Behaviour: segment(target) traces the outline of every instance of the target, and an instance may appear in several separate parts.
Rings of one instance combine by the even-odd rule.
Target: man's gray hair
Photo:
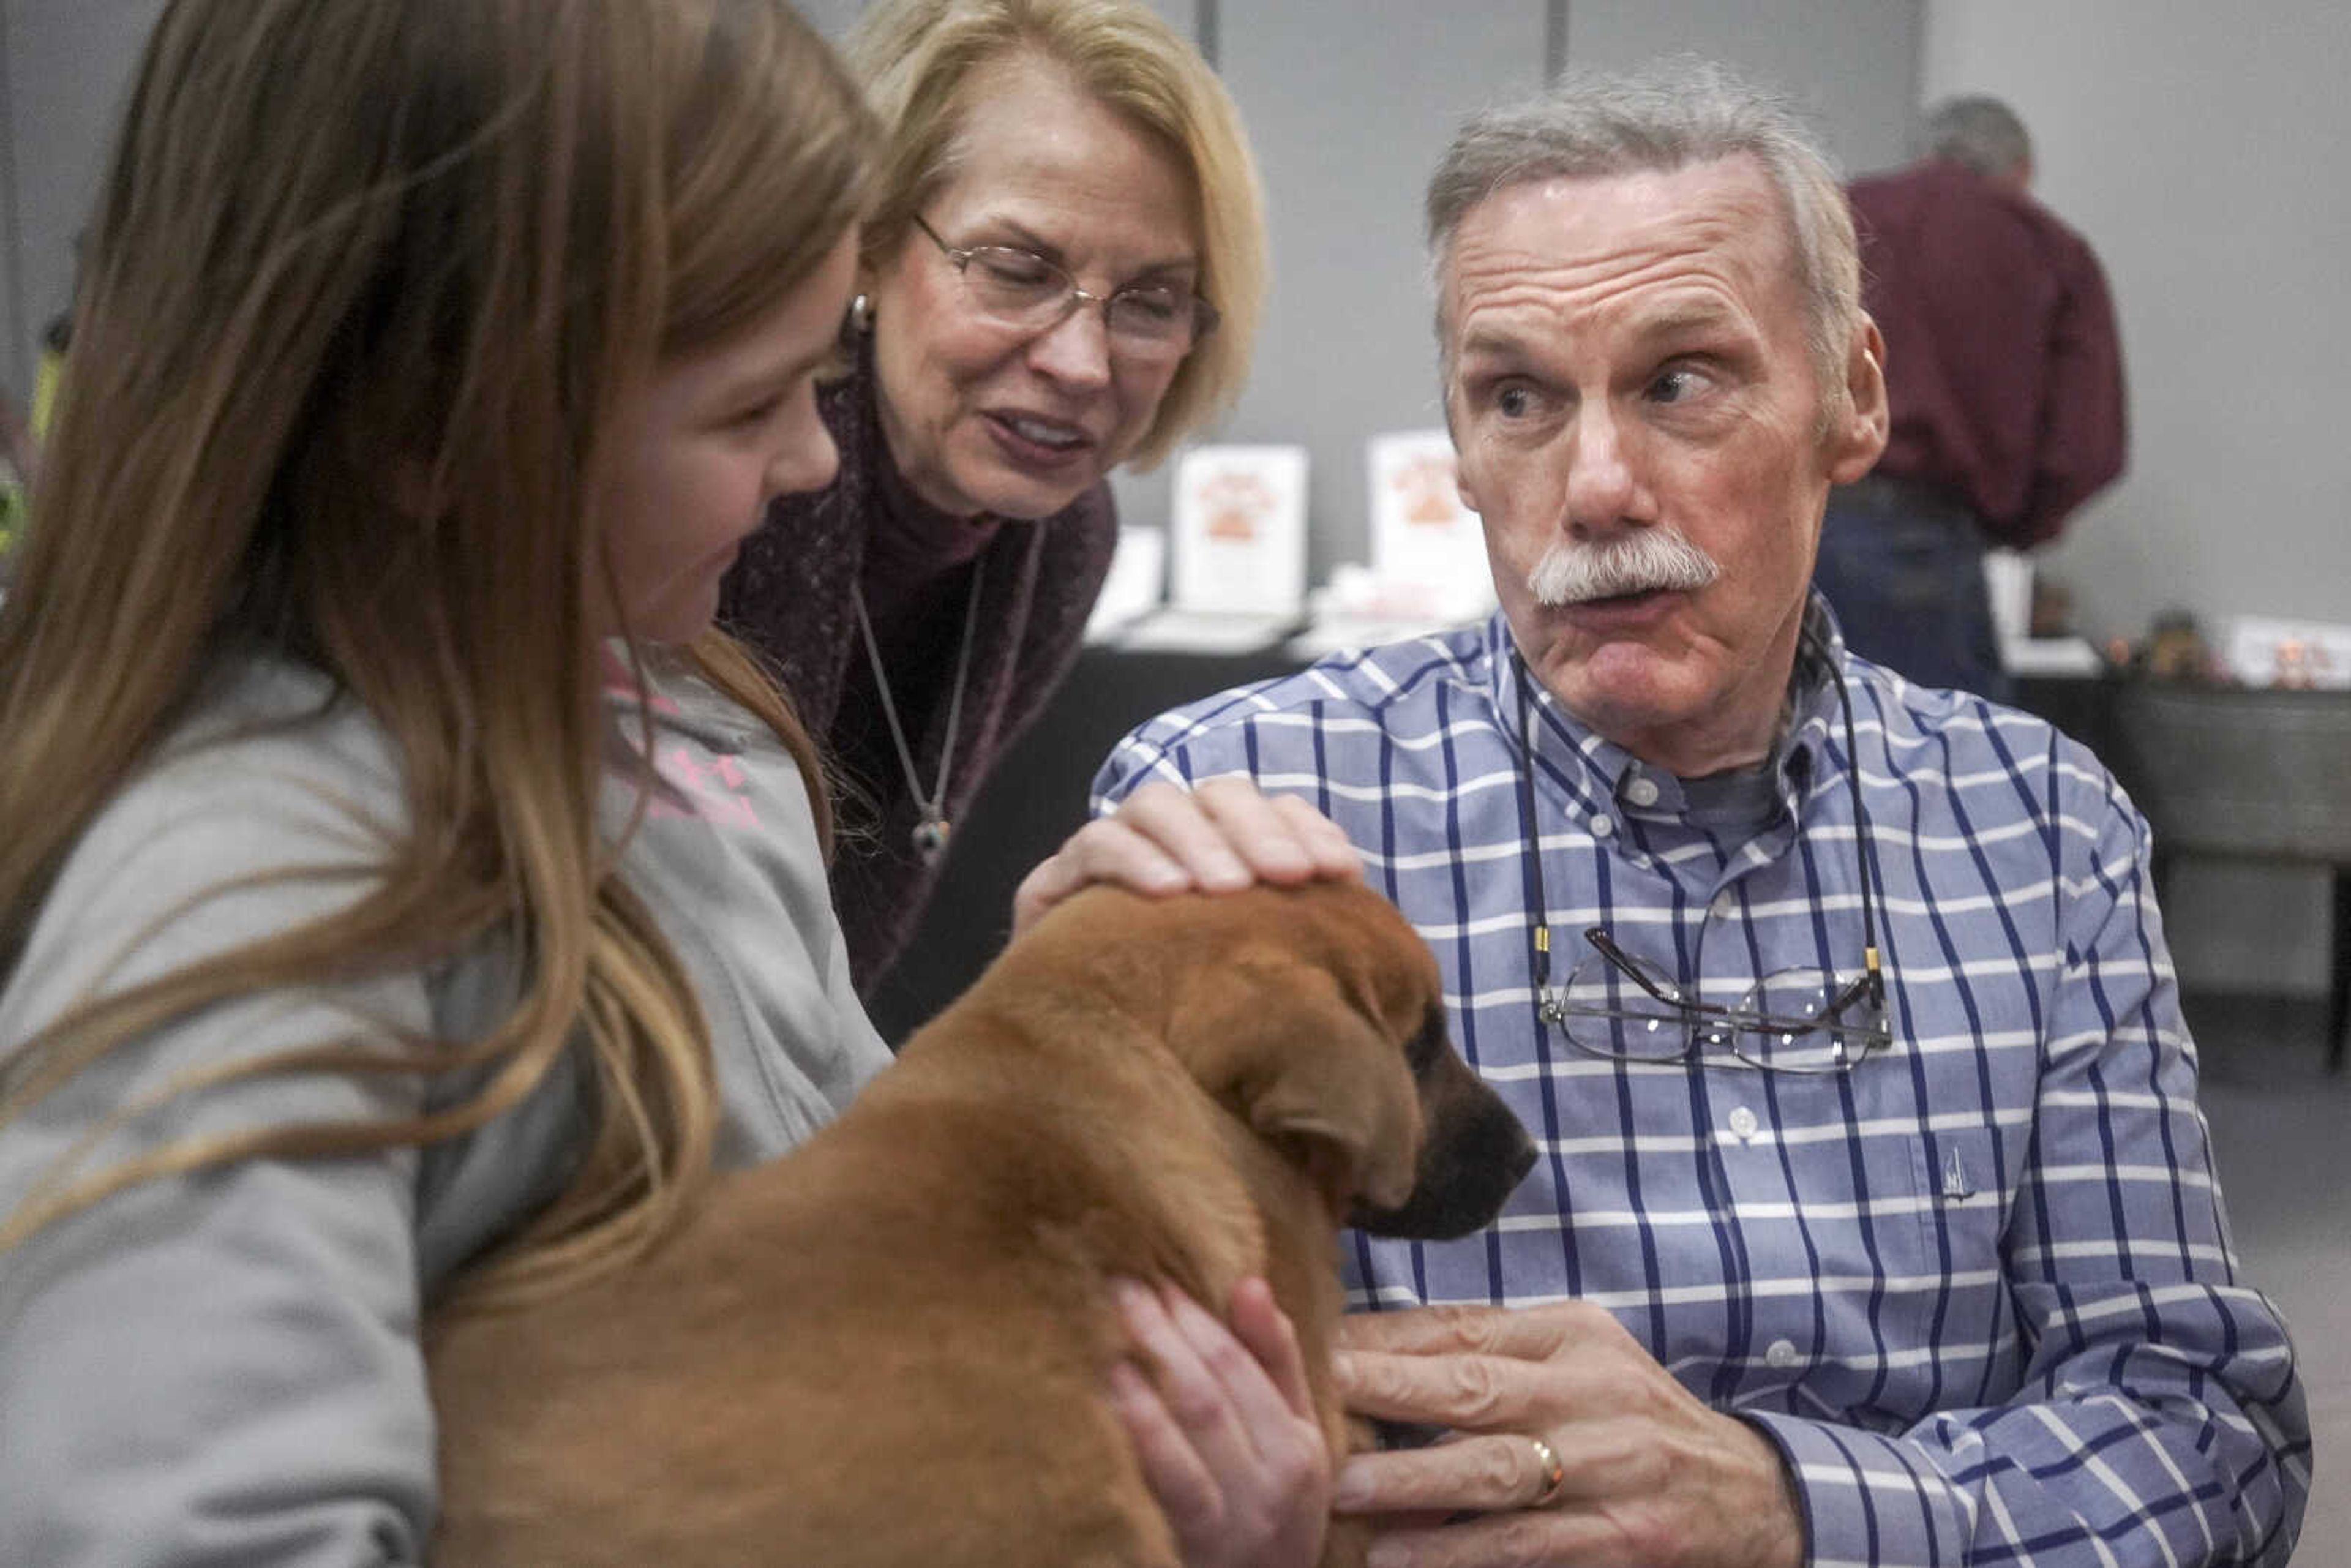
[[[1985,95],[1966,95],[1945,99],[1928,110],[1922,126],[1923,152],[1961,164],[1982,175],[1998,177],[2012,173],[2032,158],[2030,135],[2015,112],[2003,100]]]
[[[1806,316],[1806,338],[1821,388],[1824,418],[1845,394],[1844,361],[1860,308],[1859,269],[1853,221],[1835,168],[1820,143],[1782,99],[1709,62],[1679,57],[1623,75],[1575,69],[1537,98],[1478,113],[1465,123],[1428,183],[1426,209],[1433,272],[1438,287],[1439,349],[1449,361],[1444,288],[1455,232],[1474,207],[1504,188],[1552,179],[1607,178],[1643,172],[1667,173],[1728,158],[1751,156],[1764,171],[1786,214]]]

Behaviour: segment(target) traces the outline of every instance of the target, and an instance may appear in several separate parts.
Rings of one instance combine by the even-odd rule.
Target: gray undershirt
[[[1685,805],[1683,819],[1693,826],[1734,841],[1758,834],[1780,810],[1776,766],[1769,760],[1754,767],[1737,768],[1681,781]]]

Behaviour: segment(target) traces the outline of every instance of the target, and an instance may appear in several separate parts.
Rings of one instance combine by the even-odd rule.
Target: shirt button
[[[1728,1125],[1732,1134],[1744,1142],[1751,1140],[1757,1134],[1760,1124],[1758,1117],[1749,1107],[1740,1106],[1730,1113],[1728,1119]]]
[[[1764,1358],[1768,1366],[1776,1369],[1786,1369],[1795,1366],[1801,1358],[1797,1347],[1788,1339],[1779,1339],[1771,1343],[1767,1348]]]
[[[1614,832],[1615,824],[1611,817],[1605,814],[1596,814],[1590,821],[1590,830],[1595,838],[1607,838]]]
[[[1658,786],[1646,776],[1635,776],[1625,786],[1625,794],[1627,800],[1635,807],[1646,808],[1655,806],[1660,796]]]

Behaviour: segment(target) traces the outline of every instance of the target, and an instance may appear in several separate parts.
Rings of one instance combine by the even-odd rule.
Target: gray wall
[[[5,300],[5,334],[0,334],[0,379],[21,398],[29,397],[34,347],[45,324],[70,303],[74,237],[84,223],[139,49],[163,0],[6,0],[0,7],[0,81],[5,83],[5,121],[0,121],[0,216],[13,216],[0,259],[0,300]]]
[[[2342,64],[2351,57],[2351,9],[2337,0],[2270,0],[2247,10],[2174,0],[1937,0],[1927,36],[1921,75],[1928,94],[1979,89],[2007,97],[2035,134],[2040,195],[2088,235],[2106,266],[2117,301],[2129,383],[2133,448],[2125,479],[2085,509],[2043,565],[2070,584],[2087,630],[2137,635],[2162,607],[2184,605],[2212,624],[2234,613],[2262,613],[2351,622],[2351,445],[2341,431],[2351,333],[2344,258],[2351,254],[2351,183],[2341,164],[2351,140],[2351,95],[2343,91]],[[2322,991],[2326,975],[2327,889],[2323,873],[2184,862],[2166,913],[2180,972],[2189,982]]]
[[[2046,561],[2073,584],[2085,617],[2101,628],[2136,633],[2165,605],[2184,604],[2211,617],[2244,612],[2351,621],[2351,446],[2340,428],[2351,334],[2344,286],[2351,242],[2351,179],[2341,165],[2351,142],[2351,98],[2342,81],[2351,53],[2351,8],[2335,0],[2269,0],[2246,9],[2167,0],[1941,0],[1929,32],[1924,67],[1929,91],[1987,90],[2009,98],[2036,136],[2041,196],[2089,236],[2109,272],[2122,324],[2135,438],[2128,474],[2084,514]]]

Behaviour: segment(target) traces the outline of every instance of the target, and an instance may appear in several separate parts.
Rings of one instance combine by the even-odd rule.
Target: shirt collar
[[[1611,800],[1636,814],[1678,818],[1685,804],[1679,778],[1648,764],[1592,729],[1537,683],[1531,687],[1534,758],[1547,770],[1568,779],[1591,808]],[[1792,813],[1813,779],[1822,775],[1825,750],[1840,719],[1836,685],[1845,673],[1847,657],[1844,638],[1826,601],[1816,591],[1809,593],[1781,731],[1769,758],[1783,800]],[[1490,692],[1498,720],[1515,751],[1520,744],[1520,684],[1525,677],[1504,613],[1497,610],[1486,627]]]

